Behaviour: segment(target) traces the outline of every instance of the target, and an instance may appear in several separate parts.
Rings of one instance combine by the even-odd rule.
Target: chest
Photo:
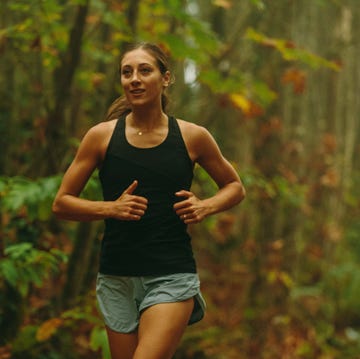
[[[193,166],[185,147],[178,143],[173,143],[173,141],[166,140],[156,147],[148,148],[137,148],[130,145],[125,141],[121,141],[114,143],[108,150],[107,154],[100,172],[100,176],[104,191],[111,197],[116,196],[129,186],[132,181],[137,180],[139,184],[138,190],[142,193],[173,193],[181,189],[188,189],[191,185],[193,174]]]
[[[126,129],[125,132],[125,136],[126,140],[130,146],[135,147],[141,149],[150,149],[158,146],[163,143],[166,139],[168,135],[168,129],[164,128],[149,132],[139,130],[135,131]]]

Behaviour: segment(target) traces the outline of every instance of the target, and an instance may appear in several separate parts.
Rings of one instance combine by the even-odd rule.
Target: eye
[[[144,74],[148,74],[152,72],[152,69],[147,67],[140,69],[140,72]]]
[[[124,77],[128,77],[130,76],[132,72],[131,69],[125,68],[123,68],[121,73]]]

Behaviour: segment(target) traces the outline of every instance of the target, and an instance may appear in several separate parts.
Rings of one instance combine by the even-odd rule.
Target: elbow
[[[237,197],[236,195],[237,200],[237,204],[241,203],[245,198],[246,196],[246,192],[245,188],[242,183],[241,181],[237,182],[236,181],[237,189]]]
[[[56,218],[61,219],[63,218],[62,213],[61,206],[58,199],[56,197],[52,205],[52,212],[55,216]]]
[[[240,181],[239,196],[239,203],[243,201],[245,199],[246,195],[246,190],[242,183]]]
[[[242,185],[241,200],[241,201],[245,199],[246,195],[246,190],[244,186]]]

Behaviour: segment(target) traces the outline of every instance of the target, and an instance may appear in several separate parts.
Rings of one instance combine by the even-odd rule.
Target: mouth
[[[143,89],[133,89],[135,90],[130,90],[130,93],[134,95],[138,95],[143,93],[146,91]]]

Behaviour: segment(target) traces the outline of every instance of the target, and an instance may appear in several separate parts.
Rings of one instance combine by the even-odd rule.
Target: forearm
[[[204,204],[206,208],[206,216],[207,216],[221,212],[231,208],[240,203],[245,197],[246,192],[241,182],[235,181],[230,183],[219,189],[217,193],[213,196],[203,200]]]
[[[101,201],[95,201],[79,198],[75,196],[69,195],[63,195],[59,198],[56,198],[53,204],[52,209],[54,213],[58,218],[67,220],[80,221],[89,221],[102,220],[111,217],[111,202]]]

